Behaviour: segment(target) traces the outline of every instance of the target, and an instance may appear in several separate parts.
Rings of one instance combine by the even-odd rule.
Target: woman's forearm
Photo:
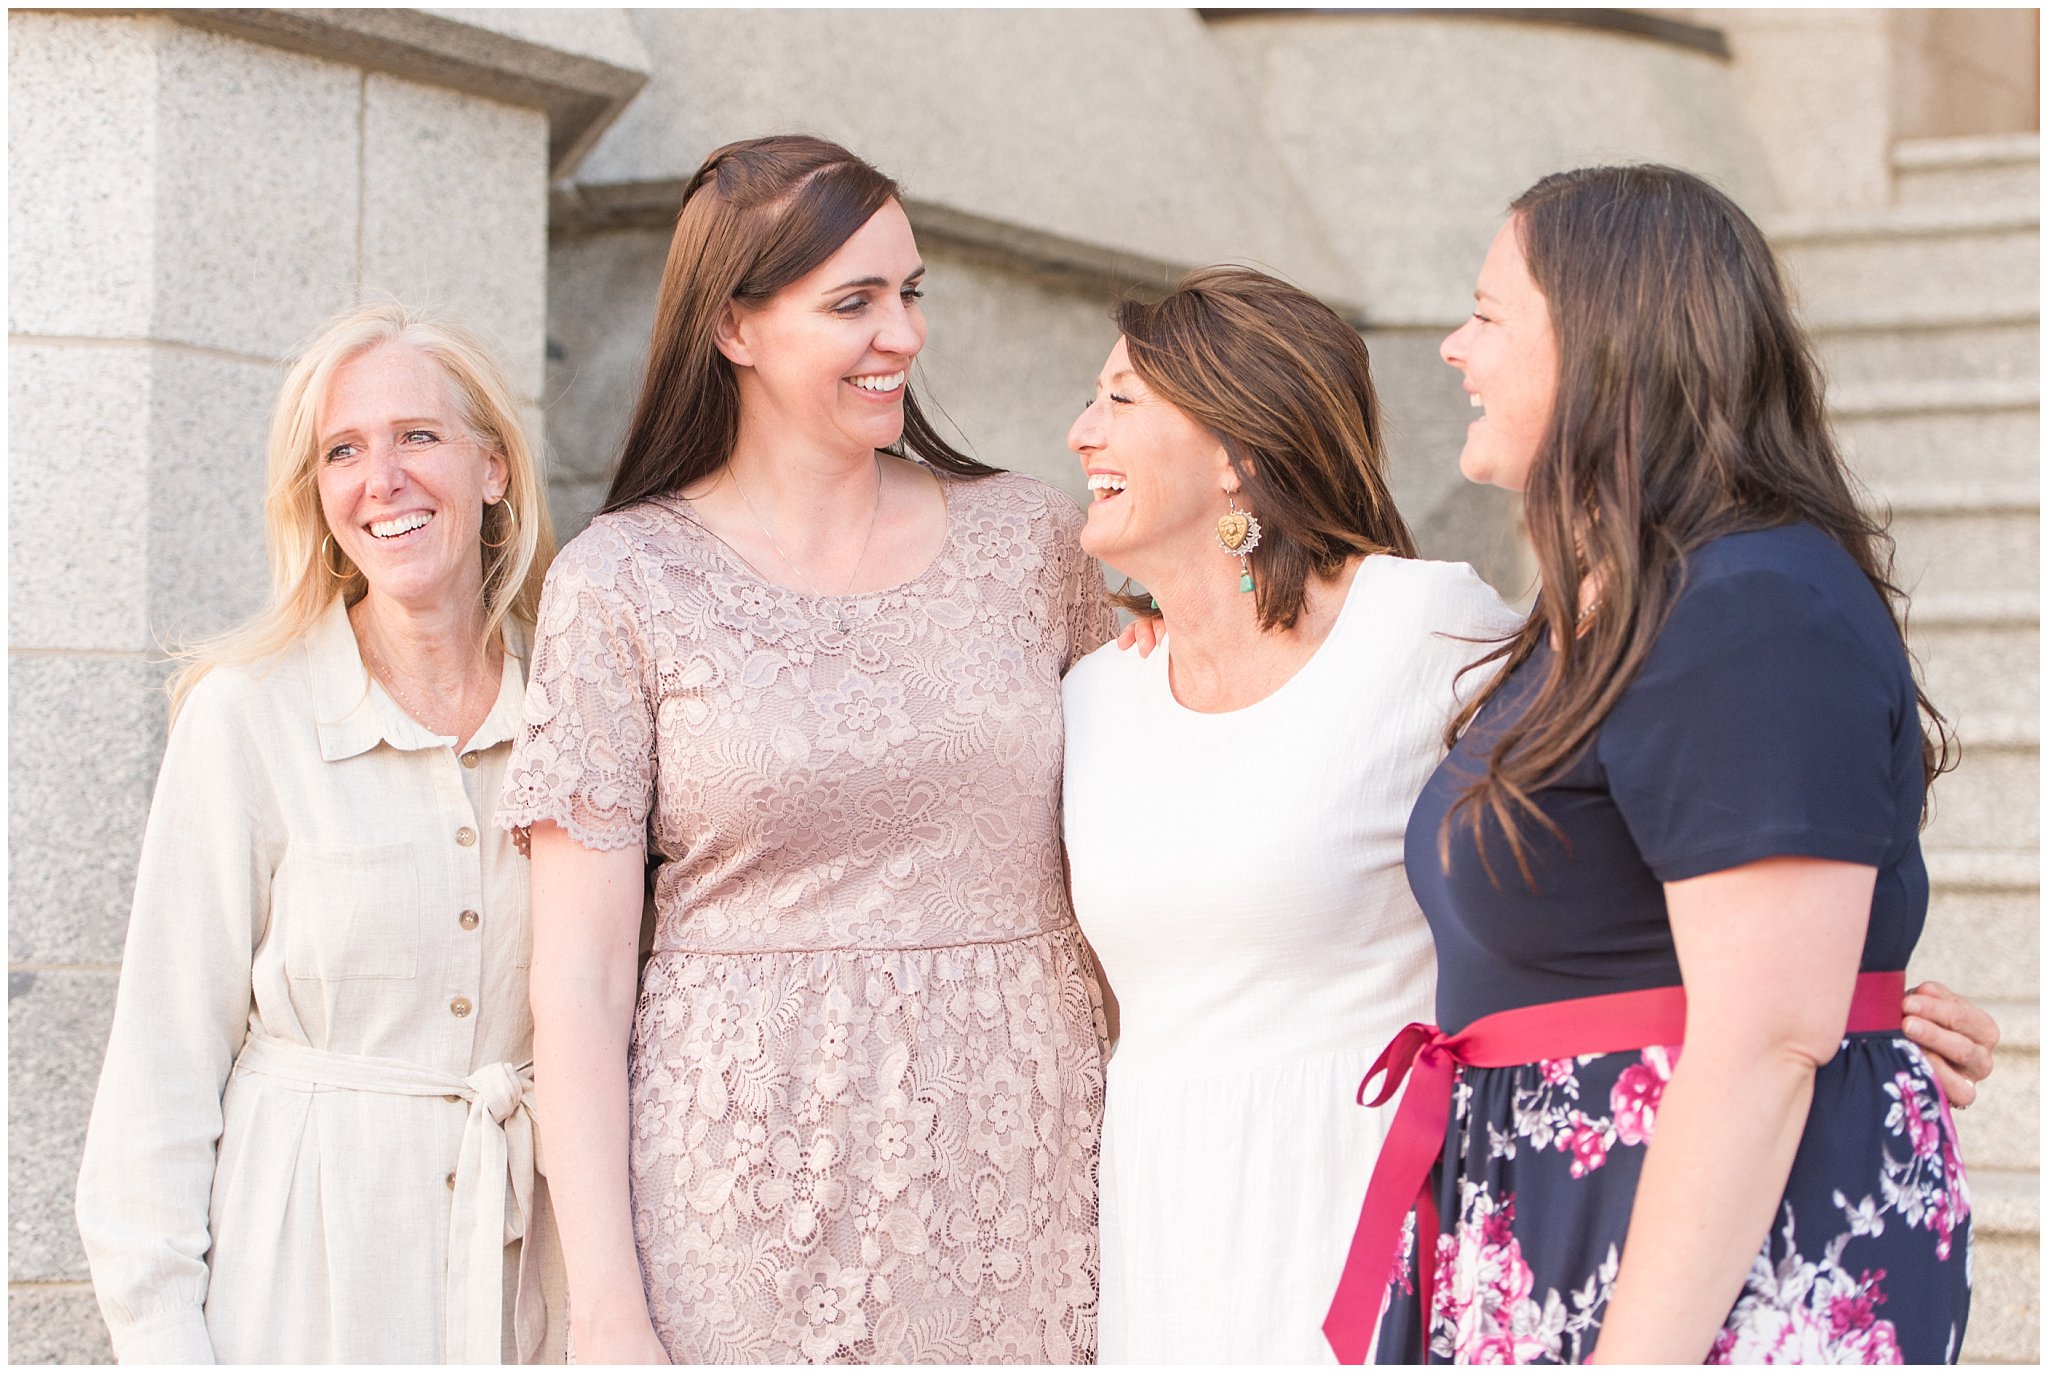
[[[568,1281],[572,1347],[578,1358],[620,1362],[656,1354],[633,1232],[629,1177],[628,1049],[637,988],[637,956],[644,860],[639,851],[598,853],[583,849],[552,825],[534,825],[532,835],[534,953],[529,985],[534,1025],[535,1087],[541,1143]]]
[[[565,985],[566,979],[543,970],[537,960],[531,986],[535,1027],[535,1086],[549,1185],[568,1278],[573,1322],[578,1332],[647,1322],[647,1309],[632,1227],[628,1172],[629,1138],[627,1060],[631,997],[620,1017],[616,997],[588,984]]]
[[[1612,1299],[1603,1319],[1593,1361],[1600,1363],[1701,1363],[1738,1297],[1772,1226],[1807,1120],[1815,1079],[1814,1062],[1793,1049],[1762,1062],[1731,1052],[1687,1045],[1664,1092],[1637,1191]]]

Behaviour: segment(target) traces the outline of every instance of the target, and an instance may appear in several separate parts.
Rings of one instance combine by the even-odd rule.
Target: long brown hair
[[[1448,862],[1450,828],[1462,819],[1481,839],[1486,816],[1499,823],[1525,881],[1532,881],[1520,821],[1528,817],[1557,833],[1530,797],[1569,768],[1639,671],[1682,588],[1689,553],[1717,537],[1804,521],[1818,527],[1849,553],[1887,605],[1904,641],[1903,594],[1891,579],[1893,546],[1883,521],[1864,513],[1826,422],[1819,372],[1808,341],[1793,316],[1776,262],[1761,231],[1729,197],[1697,176],[1663,165],[1582,168],[1545,177],[1512,203],[1513,222],[1531,277],[1546,300],[1559,354],[1557,391],[1550,421],[1526,480],[1525,519],[1544,588],[1526,624],[1480,663],[1506,658],[1500,673],[1452,721],[1445,740],[1452,743],[1516,668],[1545,640],[1557,650],[1526,711],[1491,741],[1485,775],[1456,799],[1439,835],[1439,857]],[[1927,780],[1953,765],[1946,723],[1917,685]],[[1598,609],[1580,624],[1582,581],[1597,576]]]
[[[1247,507],[1262,523],[1261,541],[1252,556],[1260,628],[1291,628],[1302,611],[1308,577],[1331,578],[1352,557],[1382,553],[1416,557],[1414,538],[1394,505],[1385,476],[1379,407],[1365,345],[1357,332],[1317,298],[1264,273],[1234,265],[1193,270],[1157,303],[1124,300],[1114,312],[1134,369],[1150,388],[1222,441]]]
[[[715,343],[720,316],[730,301],[759,305],[824,262],[900,191],[894,181],[835,143],[808,136],[778,135],[730,143],[711,154],[686,186],[660,289],[644,382],[604,507],[606,512],[680,489],[724,466],[737,440],[740,414],[737,377]],[[953,450],[925,419],[907,382],[903,394],[904,430],[893,451],[963,475],[987,475],[997,470]]]

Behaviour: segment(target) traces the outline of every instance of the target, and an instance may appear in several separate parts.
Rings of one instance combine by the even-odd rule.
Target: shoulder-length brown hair
[[[1242,487],[1242,500],[1262,525],[1261,541],[1251,557],[1260,627],[1267,630],[1292,627],[1302,610],[1309,576],[1332,577],[1353,557],[1382,553],[1416,557],[1414,539],[1393,503],[1384,470],[1379,407],[1364,341],[1332,309],[1304,291],[1254,269],[1217,265],[1191,272],[1155,304],[1126,299],[1114,312],[1134,369],[1153,390],[1220,440]],[[1147,609],[1138,598],[1121,598],[1133,610]]]
[[[721,313],[730,301],[759,305],[821,264],[900,191],[896,183],[841,146],[809,136],[777,135],[730,143],[712,153],[687,185],[660,287],[644,383],[604,508],[606,512],[679,489],[716,471],[728,460],[739,433],[739,396],[736,376],[714,341]],[[907,382],[903,394],[904,431],[893,451],[963,475],[986,475],[996,470],[956,451],[927,423]]]
[[[1777,264],[1761,231],[1728,196],[1695,175],[1662,165],[1578,169],[1545,177],[1511,203],[1513,221],[1531,277],[1546,299],[1557,346],[1558,382],[1552,416],[1527,478],[1524,514],[1544,589],[1527,623],[1480,663],[1506,658],[1501,672],[1452,720],[1446,742],[1453,742],[1516,667],[1547,639],[1558,648],[1527,710],[1492,743],[1483,777],[1457,798],[1440,832],[1439,857],[1447,862],[1451,826],[1462,821],[1478,832],[1488,816],[1501,827],[1525,881],[1532,881],[1520,822],[1528,817],[1555,831],[1530,798],[1578,758],[1648,655],[1681,589],[1689,553],[1721,535],[1806,521],[1820,528],[1849,553],[1889,607],[1903,640],[1903,594],[1891,579],[1893,546],[1883,522],[1858,508],[1852,481],[1828,429],[1819,372],[1808,340],[1795,322]],[[1927,779],[1949,767],[1950,738],[1942,717],[1919,691]],[[1581,584],[1595,576],[1598,608],[1580,624]]]

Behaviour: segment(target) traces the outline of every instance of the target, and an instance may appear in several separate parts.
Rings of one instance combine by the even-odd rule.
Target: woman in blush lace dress
[[[907,378],[923,340],[920,256],[893,183],[840,147],[783,136],[734,144],[712,155],[688,186],[666,270],[645,387],[606,508],[556,562],[542,604],[525,721],[500,822],[530,837],[534,889],[536,1072],[569,1272],[573,1353],[592,1361],[1088,1363],[1095,1355],[1097,1153],[1102,1099],[1100,994],[1066,897],[1058,837],[1061,673],[1113,627],[1098,573],[1075,539],[1081,513],[1049,487],[984,467],[946,447],[919,414]],[[650,865],[657,933],[635,1004],[635,942]]]

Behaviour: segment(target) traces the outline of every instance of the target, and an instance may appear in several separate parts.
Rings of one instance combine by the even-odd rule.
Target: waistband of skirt
[[[1562,1000],[1498,1012],[1479,1018],[1453,1034],[1434,1033],[1435,1038],[1459,1064],[1475,1067],[1512,1067],[1538,1061],[1635,1050],[1654,1045],[1677,1045],[1683,1042],[1687,1000],[1682,987],[1675,986]],[[1895,1031],[1901,1028],[1904,972],[1861,973],[1856,981],[1844,1033]]]
[[[1037,942],[1078,943],[1080,932],[1077,924],[1071,922],[1066,925],[1030,931],[998,938],[940,943],[896,945],[798,945],[748,948],[686,947],[657,947],[650,952],[649,959],[680,956],[745,958],[832,955],[883,957],[1005,948],[1009,946]]]

